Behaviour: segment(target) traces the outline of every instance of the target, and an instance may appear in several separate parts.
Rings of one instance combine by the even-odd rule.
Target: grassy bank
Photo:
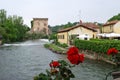
[[[61,54],[66,54],[67,50],[68,49],[64,48],[58,46],[54,44],[45,44],[44,47],[49,49],[53,52]]]

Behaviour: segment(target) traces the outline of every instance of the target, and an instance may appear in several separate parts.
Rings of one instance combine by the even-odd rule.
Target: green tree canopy
[[[0,12],[0,33],[3,37],[4,42],[9,42],[22,41],[24,38],[26,31],[30,30],[29,29],[27,25],[23,24],[23,18],[19,16],[15,15],[11,16],[11,15],[7,17],[6,11],[3,9],[1,9]]]
[[[53,33],[56,33],[58,30],[66,28],[71,27],[77,24],[79,22],[73,22],[75,23],[68,22],[67,24],[63,24],[54,26],[49,26]]]
[[[119,20],[120,20],[120,13],[110,18],[108,21]]]

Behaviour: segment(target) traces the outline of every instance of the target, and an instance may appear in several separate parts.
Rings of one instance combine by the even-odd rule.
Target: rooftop
[[[78,27],[81,27],[79,26],[86,28],[95,32],[97,31],[92,27],[88,27],[87,23],[86,25],[84,24],[78,24],[78,25],[71,27],[63,29],[58,31],[58,33],[62,32],[66,32]]]
[[[89,23],[82,23],[83,25],[88,27],[91,28],[95,29],[99,29],[99,27],[96,23],[92,23],[88,22]]]
[[[48,18],[33,18],[33,20],[48,20]]]
[[[113,20],[115,21],[106,22],[103,26],[113,25],[117,23],[119,21],[117,20]]]

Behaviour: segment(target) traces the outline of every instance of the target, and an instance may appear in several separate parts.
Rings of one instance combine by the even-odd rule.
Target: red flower
[[[118,50],[115,48],[110,48],[107,52],[108,55],[112,54],[113,55],[118,53]]]
[[[51,67],[55,67],[53,68],[60,66],[59,62],[57,61],[53,61],[49,64],[50,66]]]
[[[84,60],[84,54],[79,54],[81,64]]]
[[[70,55],[67,57],[69,61],[73,64],[79,65],[78,64],[83,62],[84,60],[84,54],[76,54],[74,55]]]
[[[68,56],[78,54],[79,52],[77,47],[73,47],[69,48],[69,50],[67,52],[67,54]]]

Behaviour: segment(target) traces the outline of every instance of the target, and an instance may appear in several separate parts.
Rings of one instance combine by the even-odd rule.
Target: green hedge
[[[56,42],[55,44],[60,47],[64,48],[68,47],[68,45],[64,43]]]
[[[74,40],[74,45],[80,49],[85,50],[90,50],[97,53],[105,53],[106,55],[106,53],[109,48],[113,48],[113,47],[117,49],[118,50],[120,50],[120,41],[118,40],[88,40],[90,41],[86,40],[81,40],[78,39]]]

